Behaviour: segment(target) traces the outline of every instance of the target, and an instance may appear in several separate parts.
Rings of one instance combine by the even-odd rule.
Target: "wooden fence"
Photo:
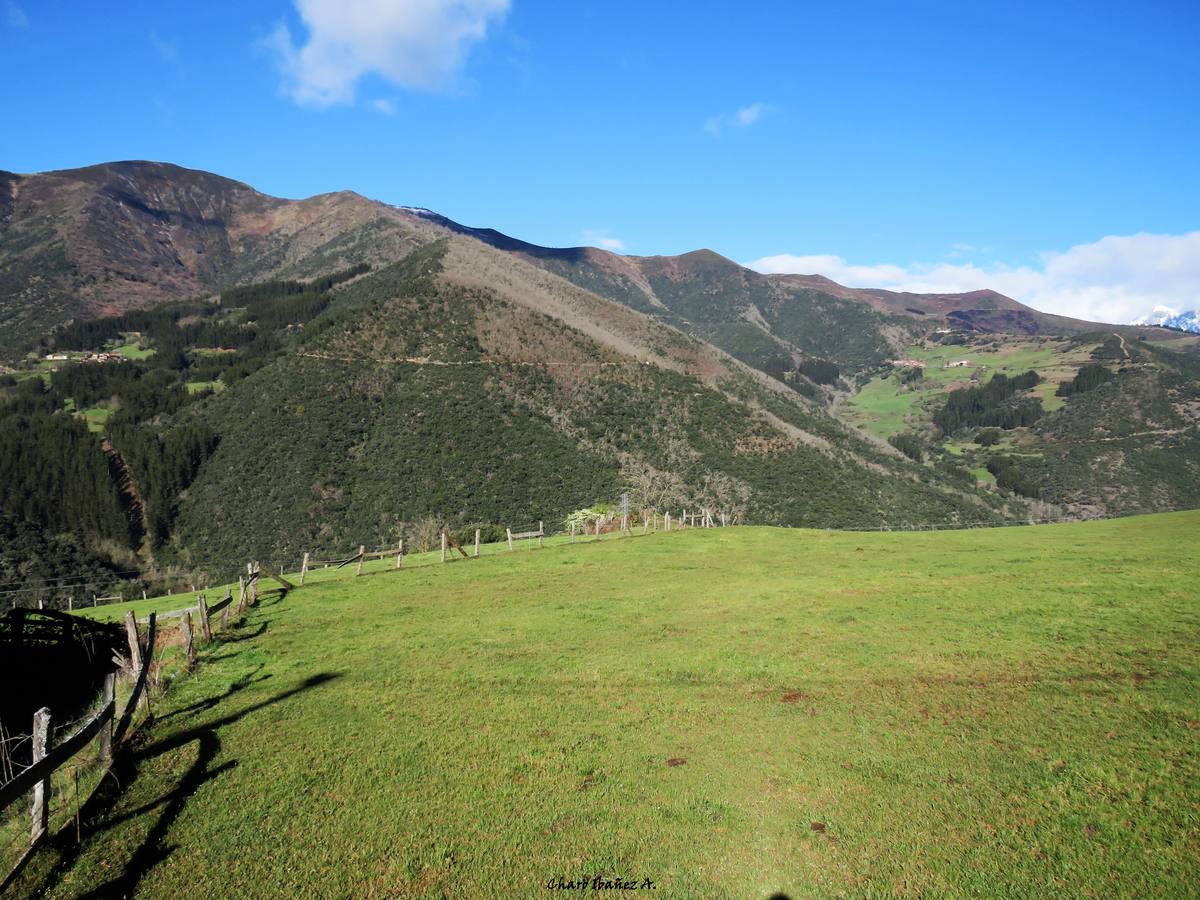
[[[119,720],[116,716],[115,686],[117,671],[110,672],[104,677],[100,709],[68,737],[53,748],[48,747],[52,724],[52,711],[44,706],[34,714],[32,722],[32,757],[30,765],[0,787],[0,811],[27,795],[31,794],[30,813],[31,823],[29,845],[0,885],[1,893],[21,870],[48,833],[53,774],[99,737],[98,758],[107,771],[111,766],[115,747],[120,747],[127,736],[139,703],[144,706],[148,675],[153,662],[157,623],[155,615],[151,612],[144,648],[131,614],[126,626],[132,625],[129,659],[114,659],[114,663],[125,670],[133,680],[133,687]]]
[[[538,529],[514,534],[511,529],[506,527],[507,542],[509,551],[514,550],[514,541],[526,539],[537,538],[539,548],[544,547],[545,530],[543,521],[539,521]]]
[[[196,662],[197,627],[201,640],[212,641],[214,626],[227,629],[232,612],[242,615],[249,605],[257,603],[259,577],[270,577],[287,590],[295,586],[282,574],[272,575],[258,563],[248,563],[246,575],[239,577],[239,594],[235,601],[231,588],[219,602],[209,605],[204,593],[199,594],[194,605],[160,614],[153,612],[139,621],[131,609],[124,618],[129,655],[118,654],[113,657],[114,670],[104,678],[100,708],[66,739],[52,748],[48,746],[52,720],[51,709],[39,709],[32,720],[32,761],[30,766],[0,786],[0,811],[27,795],[32,794],[30,809],[31,824],[29,845],[0,885],[0,894],[15,878],[48,833],[52,776],[98,737],[99,741],[98,758],[106,773],[111,769],[114,755],[127,741],[136,711],[140,708],[149,713],[150,672],[154,663],[159,620],[178,619],[185,658],[189,667]],[[129,696],[118,717],[115,686],[118,673],[123,674],[132,684]],[[146,622],[147,626],[144,640],[139,630],[139,622]]]

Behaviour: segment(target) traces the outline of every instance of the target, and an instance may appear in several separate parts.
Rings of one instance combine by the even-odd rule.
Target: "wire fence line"
[[[1077,523],[1125,518],[1129,515],[1096,515],[1045,517],[1009,521],[983,520],[967,522],[901,522],[860,525],[849,524],[831,528],[816,525],[782,526],[854,533],[948,531]],[[122,570],[100,575],[79,575],[48,579],[18,579],[0,583],[0,596],[17,599],[22,595],[48,595],[62,603],[66,600],[62,595],[67,588],[89,583],[113,585],[104,579],[145,576],[141,570]],[[85,608],[125,602],[137,597],[101,596],[95,593],[90,596],[70,597],[70,608]],[[195,580],[189,593],[196,594],[210,590],[213,585],[235,584],[242,571],[206,575],[201,585]],[[317,568],[332,562],[342,565],[356,561],[358,554],[352,551],[347,557],[337,555],[342,551],[334,551],[318,560],[316,551],[311,551],[310,567]],[[684,524],[694,526],[703,513],[685,510],[671,521],[676,528]],[[302,559],[267,565],[269,571],[282,573],[289,570],[298,572],[303,570]],[[366,552],[367,558],[396,555],[397,547]],[[162,593],[146,593],[142,599],[176,597],[181,591],[166,590]],[[545,533],[546,537],[567,534],[569,528],[553,525]],[[748,524],[725,516],[715,516],[712,524]],[[191,581],[186,575],[173,578],[177,583]],[[403,549],[400,554],[406,559],[410,554],[409,549]],[[416,552],[436,552],[436,546]],[[488,546],[504,542],[488,542]],[[1161,510],[1168,513],[1181,510]],[[641,517],[630,515],[629,520]]]

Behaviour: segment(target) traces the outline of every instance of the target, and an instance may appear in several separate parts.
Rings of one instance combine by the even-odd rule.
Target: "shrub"
[[[1036,499],[1040,496],[1040,488],[1019,470],[1014,459],[1008,456],[997,456],[988,461],[987,468],[996,478],[998,486],[1025,497]]]
[[[504,525],[489,523],[474,523],[459,528],[454,534],[457,541],[465,547],[469,544],[473,545],[475,537],[475,530],[480,530],[480,543],[496,543],[506,540],[506,530]]]
[[[974,442],[981,447],[990,447],[998,443],[1001,438],[1001,430],[996,428],[985,428],[979,430],[975,436]]]
[[[894,447],[906,456],[917,462],[922,462],[924,459],[924,453],[920,442],[914,435],[908,434],[898,434],[889,438],[888,442]]]
[[[1115,377],[1105,366],[1096,364],[1087,364],[1080,368],[1073,379],[1060,385],[1055,394],[1061,397],[1069,397],[1073,395],[1087,392],[1115,378]]]

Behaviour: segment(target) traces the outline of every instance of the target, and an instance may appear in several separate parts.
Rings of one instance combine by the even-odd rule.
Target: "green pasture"
[[[994,374],[1018,375],[1032,369],[1038,371],[1044,381],[1033,389],[1047,411],[1054,411],[1066,402],[1054,394],[1060,384],[1071,379],[1079,368],[1088,361],[1093,344],[1073,346],[1067,341],[1007,340],[997,345],[967,346],[918,345],[908,348],[902,356],[926,362],[924,377],[914,385],[902,385],[896,375],[874,378],[846,403],[844,411],[851,422],[879,437],[887,438],[928,420],[950,390],[970,386],[971,376],[979,367],[983,367],[981,378],[985,381]],[[943,369],[944,363],[964,359],[973,364],[971,368]]]
[[[131,360],[142,360],[154,355],[156,351],[152,348],[148,348],[138,343],[129,343],[116,347],[112,352]]]
[[[15,888],[17,896],[406,897],[555,897],[546,884],[601,876],[653,882],[658,897],[1105,896],[1188,896],[1200,876],[1200,511],[1080,524],[920,533],[844,533],[746,527],[594,540],[510,553],[494,545],[481,560],[373,565],[363,578],[319,569],[298,591],[266,594],[245,619],[204,649],[190,675],[168,667],[152,724],[91,814],[38,855]]]

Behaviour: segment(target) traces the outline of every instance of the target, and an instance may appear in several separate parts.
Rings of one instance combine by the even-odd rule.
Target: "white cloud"
[[[266,43],[278,56],[284,74],[286,93],[298,103],[320,106],[353,102],[358,80],[372,73],[401,88],[435,91],[446,86],[463,61],[469,47],[485,38],[489,25],[503,18],[510,0],[292,0],[309,34],[307,40],[298,47],[286,25],[280,24]]]
[[[735,113],[718,115],[707,120],[704,125],[704,130],[711,135],[716,136],[727,128],[744,128],[756,123],[769,111],[769,107],[760,101],[756,103],[740,108]]]
[[[12,27],[17,28],[27,28],[29,24],[29,20],[23,9],[15,3],[10,0],[6,4],[6,16],[8,24]]]
[[[179,52],[178,45],[175,41],[161,37],[157,32],[152,30],[149,35],[149,40],[152,47],[156,54],[165,62],[177,62],[179,58]]]
[[[397,112],[394,104],[391,100],[384,98],[380,98],[372,101],[371,106],[376,110],[387,116],[394,116]]]
[[[786,254],[764,257],[746,265],[763,273],[821,274],[845,285],[924,293],[951,293],[990,288],[1042,311],[1102,322],[1125,323],[1150,312],[1156,306],[1187,309],[1200,308],[1200,230],[1179,235],[1147,234],[1105,237],[1095,242],[1077,245],[1067,250],[1043,253],[1037,265],[1007,266],[1002,264],[950,263],[895,265],[851,265],[837,255],[796,256]]]
[[[626,245],[623,241],[612,235],[609,229],[584,229],[583,238],[586,244],[617,252],[624,250]]]

